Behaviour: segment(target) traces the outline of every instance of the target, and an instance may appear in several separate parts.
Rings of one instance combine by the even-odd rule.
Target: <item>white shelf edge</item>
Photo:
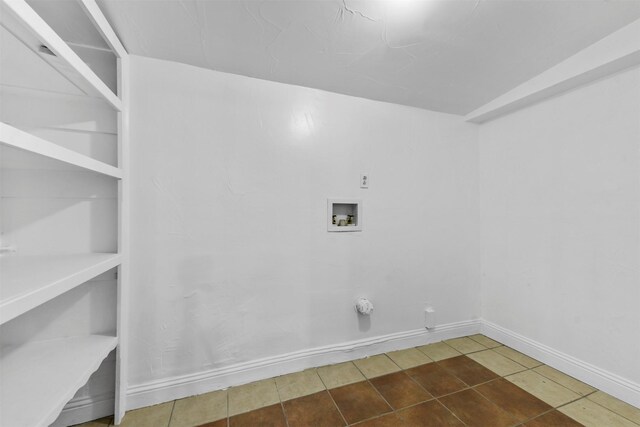
[[[101,97],[109,104],[118,111],[122,111],[122,102],[93,71],[41,17],[23,0],[1,0],[0,23],[17,37],[28,47],[71,82],[88,95]],[[38,53],[39,44],[45,44],[56,56]]]
[[[59,272],[57,277],[52,277],[45,280],[39,279],[42,283],[38,283],[36,287],[28,291],[10,296],[0,301],[0,325],[5,323],[37,307],[103,273],[121,264],[121,254],[95,254],[95,260],[84,265],[78,270]],[[10,255],[0,258],[0,265],[22,259],[30,258],[17,255]],[[7,276],[5,264],[1,278],[5,284],[17,279]],[[93,254],[87,254],[83,257],[89,257]],[[35,264],[29,268],[38,268]]]
[[[95,0],[79,0],[80,4],[84,7],[85,12],[104,39],[119,59],[127,56],[126,50],[108,22]]]
[[[110,336],[91,335],[82,337],[74,337],[23,344],[11,349],[6,354],[3,350],[0,362],[3,368],[0,372],[4,389],[1,390],[0,405],[3,409],[0,419],[0,424],[4,426],[20,426],[25,425],[45,427],[54,422],[66,404],[100,366],[103,361],[118,345],[118,338]]]
[[[16,148],[82,168],[86,170],[106,175],[118,179],[122,179],[123,173],[121,169],[115,167],[62,147],[9,125],[0,121],[0,144]]]

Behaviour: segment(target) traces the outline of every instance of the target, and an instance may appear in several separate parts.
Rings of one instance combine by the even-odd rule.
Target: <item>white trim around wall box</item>
[[[363,230],[363,203],[361,199],[328,198],[327,201],[327,232],[357,232]],[[333,224],[332,216],[337,213],[336,205],[340,205],[344,206],[349,205],[352,207],[345,210],[351,213],[355,220],[355,224],[340,226]],[[347,216],[347,214],[342,214],[338,213],[339,216]],[[339,221],[341,218],[337,218]]]
[[[0,144],[26,151],[94,172],[103,174],[114,178],[121,179],[123,174],[121,169],[107,164],[71,150],[67,149],[9,125],[5,123],[0,122]]]
[[[263,379],[300,371],[305,369],[354,360],[368,356],[417,346],[478,333],[481,328],[481,320],[469,320],[438,326],[432,330],[419,329],[320,347],[302,350],[201,372],[162,379],[129,387],[127,395],[127,409],[130,410],[225,388],[244,384]]]
[[[554,349],[489,321],[482,320],[482,334],[513,348],[550,366],[574,377],[581,381],[607,393],[636,407],[640,407],[640,385],[610,372]]]
[[[0,296],[0,325],[5,323],[50,300],[119,265],[122,258],[117,254],[107,254],[95,253],[90,254],[35,256],[7,255],[0,257],[0,276],[2,284],[2,290]]]
[[[482,123],[512,112],[580,86],[623,70],[640,64],[640,20],[637,20],[613,33],[506,93],[466,115],[465,120],[469,122]]]
[[[61,73],[64,77],[89,96],[100,97],[118,111],[122,109],[122,102],[93,71],[41,17],[23,0],[0,0],[0,24],[13,34],[47,63]],[[40,45],[45,45],[55,56],[39,53]]]

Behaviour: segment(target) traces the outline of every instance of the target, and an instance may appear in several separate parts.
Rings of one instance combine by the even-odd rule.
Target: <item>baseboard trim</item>
[[[127,398],[127,410],[129,410],[239,385],[263,379],[298,371],[309,368],[353,360],[370,355],[417,346],[448,339],[479,333],[481,329],[481,320],[470,320],[438,326],[432,330],[419,329],[337,344],[307,349],[196,373],[172,377],[133,386],[128,389]]]
[[[636,383],[564,353],[491,322],[483,320],[481,329],[483,334],[559,370],[636,407],[640,407],[640,384]]]
[[[49,427],[63,427],[70,426],[101,418],[112,415],[114,411],[114,397],[113,393],[99,395],[72,399],[65,407],[56,421]]]
[[[127,395],[127,410],[135,409],[208,392],[302,370],[307,368],[349,361],[370,355],[422,345],[481,332],[490,337],[523,353],[635,406],[640,408],[640,384],[636,383],[559,351],[501,326],[485,320],[468,320],[439,326],[432,330],[419,329],[298,351],[191,374],[176,376],[129,387]],[[67,405],[53,427],[68,426],[113,414],[113,395],[101,395],[73,400]]]

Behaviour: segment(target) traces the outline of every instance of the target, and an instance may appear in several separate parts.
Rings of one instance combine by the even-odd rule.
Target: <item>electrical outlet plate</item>
[[[360,188],[368,188],[369,186],[369,174],[363,173],[360,177]]]
[[[435,327],[436,323],[436,316],[435,309],[431,306],[425,306],[424,311],[424,325],[426,329],[432,329]]]

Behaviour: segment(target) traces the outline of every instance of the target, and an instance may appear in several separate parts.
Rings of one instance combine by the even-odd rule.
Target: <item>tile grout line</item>
[[[528,422],[558,410],[554,407],[550,405],[548,406],[551,406],[551,409],[537,415],[533,417],[527,419],[521,422],[523,423],[520,424],[524,424]]]
[[[487,349],[491,349],[496,348],[502,346],[504,346],[504,344],[503,344],[491,339],[491,338],[485,336],[486,339],[487,338],[491,340],[497,344],[499,344],[493,347],[487,347]],[[476,342],[477,343],[486,347],[486,346],[487,345],[483,344],[471,336],[465,336],[468,338]],[[484,336],[483,334],[473,334],[476,335],[480,335]]]
[[[428,354],[416,347],[410,347],[399,351],[415,349],[426,356],[431,361],[417,366],[433,363],[438,364],[443,361],[455,357],[464,356],[477,363],[499,376],[498,377],[472,386],[461,379],[453,372],[442,367],[447,372],[467,386],[467,387],[457,391],[436,397],[432,395],[432,399],[430,399],[396,410],[391,406],[387,400],[373,384],[370,380],[386,375],[393,374],[394,372],[369,378],[364,373],[353,361],[349,361],[357,370],[364,377],[364,381],[368,383],[391,409],[391,412],[387,412],[367,419],[358,421],[361,422],[374,419],[416,406],[432,400],[436,401],[446,409],[457,419],[459,419],[457,415],[451,411],[440,400],[441,398],[467,390],[473,390],[499,409],[511,415],[510,412],[505,411],[500,406],[473,388],[483,385],[501,378],[509,382],[534,397],[544,402],[544,401],[517,384],[511,382],[508,378],[528,371],[532,371],[549,382],[578,395],[578,397],[567,402],[562,403],[558,406],[551,405],[545,401],[552,409],[520,422],[520,425],[547,414],[554,411],[560,412],[559,409],[584,399],[587,399],[599,407],[624,419],[635,425],[639,425],[636,422],[622,414],[599,403],[588,398],[601,390],[586,384],[594,390],[586,394],[580,393],[536,371],[536,369],[547,365],[523,353],[520,354],[540,364],[530,367],[522,365],[520,362],[495,350],[501,347],[512,348],[493,340],[499,345],[492,347],[487,347],[470,336],[460,337],[461,338],[467,338],[481,346],[485,347],[484,349],[463,353],[458,350],[445,341],[440,341],[432,343],[426,344],[423,347],[434,344],[442,343],[459,354],[457,356],[447,357],[440,360],[432,360]],[[469,357],[469,355],[486,351],[490,351],[515,363],[523,367],[523,370],[507,374],[508,375],[501,375],[489,368]],[[317,372],[320,367],[315,367],[314,369],[335,407],[345,423],[345,425],[350,425],[342,413],[325,382]],[[399,370],[407,375],[411,381],[427,392],[431,395],[432,394],[413,378],[405,372],[415,367],[404,369],[397,364],[387,353],[379,353],[390,360]],[[226,426],[230,427],[230,403],[229,394],[227,388],[226,405]],[[288,419],[279,390],[276,383],[276,389],[278,394],[278,398],[285,418],[286,425],[289,426]],[[167,427],[171,426],[175,410],[176,400],[173,400],[171,410],[168,421]],[[561,374],[580,382],[580,381],[559,370]],[[111,419],[109,426],[114,422]],[[466,425],[462,420],[459,421]],[[273,380],[275,383],[275,376]]]
[[[226,421],[227,427],[231,426],[230,425],[229,405],[229,395],[230,395],[229,391],[230,387],[229,386],[226,390]]]
[[[591,399],[587,399],[591,402],[617,415],[618,415],[626,420],[630,421],[632,424],[640,426],[637,422],[611,409],[606,407],[595,401]],[[596,390],[582,397],[587,398],[590,396],[596,393],[601,390]],[[635,408],[635,406],[631,405],[631,406]]]
[[[406,369],[399,368],[407,375],[407,377],[416,384],[422,389],[432,396],[432,399],[431,399],[411,405],[401,409],[404,410],[411,407],[416,406],[429,401],[434,400],[440,405],[447,411],[451,414],[465,426],[469,426],[445,405],[439,400],[439,398],[463,391],[471,388],[467,383],[461,380],[461,379],[454,375],[454,377],[460,380],[467,387],[457,391],[444,395],[436,397],[432,393],[419,383],[410,375],[406,373]],[[427,356],[431,361],[426,364],[436,363],[437,365],[439,361],[434,360],[429,356],[416,347],[414,348]],[[440,341],[448,346],[452,348],[450,345],[443,341]],[[460,356],[467,356],[461,353]],[[460,353],[458,350],[454,349],[456,352]],[[391,358],[387,354],[387,357]],[[442,361],[447,359],[441,359]],[[397,412],[395,409],[393,412]],[[455,357],[460,357],[458,356],[452,356]]]
[[[493,350],[500,347],[505,347],[510,348],[501,343],[496,341],[499,345],[492,347],[485,347],[485,349],[471,352],[467,353],[461,353],[461,352],[444,341],[440,341],[440,343],[443,343],[452,349],[461,354],[459,355],[446,358],[437,361],[435,360],[428,363],[436,363],[455,357],[464,356],[485,351],[490,350],[494,351],[497,354],[523,367],[524,369],[520,371],[514,372],[507,375],[501,375],[484,366],[483,367],[490,370],[499,377],[474,385],[476,386],[470,386],[455,375],[456,374],[451,373],[455,377],[462,381],[467,387],[467,388],[451,393],[433,398],[436,400],[448,410],[448,408],[440,402],[440,398],[448,396],[468,389],[472,389],[477,386],[479,386],[498,379],[502,378],[508,381],[507,377],[508,377],[524,372],[528,371],[532,371],[549,381],[580,396],[579,398],[573,400],[556,407],[557,406],[550,405],[546,402],[552,409],[543,413],[539,414],[535,417],[528,419],[522,422],[527,422],[531,420],[570,404],[585,398],[601,390],[596,389],[588,394],[582,395],[575,391],[543,375],[534,370],[542,366],[548,366],[541,362],[536,359],[534,359],[527,355],[523,354],[524,356],[532,359],[539,363],[537,365],[529,367],[523,365],[516,360],[508,356],[502,354]],[[595,403],[599,406],[635,424],[633,421],[615,411],[612,410],[601,405],[596,402]],[[537,397],[513,382],[509,381],[512,384],[517,386],[525,392],[540,400],[542,400]],[[500,407],[480,393],[481,396],[502,410]],[[480,343],[469,336],[465,338],[469,338],[480,345],[484,346],[484,344]],[[430,358],[429,356],[417,347],[410,347],[416,349]],[[424,402],[417,403],[419,404],[408,406],[407,408],[417,405]],[[385,353],[381,353],[386,355],[394,363],[392,359]],[[400,368],[403,372],[407,370]],[[415,382],[411,376],[408,377]],[[426,345],[437,344],[435,343],[431,343]],[[563,374],[569,376],[561,371],[559,371]],[[369,381],[369,379],[365,377],[366,380]],[[419,383],[418,385],[424,389]],[[516,352],[518,350],[512,349]],[[356,365],[356,368],[360,369]],[[394,410],[393,412],[398,412]],[[375,417],[370,419],[377,418]],[[455,416],[455,414],[451,413]]]
[[[362,375],[365,379],[365,380],[384,401],[388,406],[391,410],[391,412],[387,412],[370,418],[358,421],[359,422],[363,422],[363,421],[375,419],[391,413],[395,413],[395,410],[386,399],[371,382],[370,380],[354,362],[354,365]],[[381,353],[386,357],[397,367],[402,371],[402,369],[385,353]],[[389,374],[384,374],[387,375]]]
[[[318,368],[314,368],[316,369],[316,373],[320,379],[320,380],[325,388],[325,390],[329,396],[335,407],[343,420],[346,426],[350,425],[349,424],[346,419],[342,413],[342,412],[335,401],[335,400],[330,392],[330,390],[327,386],[325,382],[322,378],[317,371]]]
[[[288,418],[286,411],[284,407],[284,403],[281,396],[277,381],[274,379],[278,377],[273,377],[274,385],[276,388],[276,390],[281,408],[283,416],[284,417],[286,426],[289,427]]]
[[[446,340],[440,341],[456,351],[466,356],[466,355],[488,350],[490,348],[488,348],[482,344],[470,338],[470,336],[466,336],[464,337],[460,337],[457,339],[462,338],[467,338],[471,340],[475,343],[483,347],[483,349],[479,350],[472,351],[465,353],[457,349],[445,341],[449,341],[450,340]]]
[[[455,373],[444,368],[443,369],[458,379],[464,384],[467,385],[467,388],[444,395],[436,397],[436,400],[448,410],[457,418],[459,419],[455,413],[449,410],[449,408],[440,401],[440,398],[468,390],[472,390],[479,394],[483,398],[501,411],[513,417],[513,415],[475,389],[476,387],[501,379],[506,379],[505,376],[499,374],[468,357],[467,355],[494,349],[505,345],[502,345],[491,348],[484,348],[486,349],[467,353],[462,353],[461,355],[466,357],[494,373],[498,377],[472,386],[457,376]],[[497,352],[497,354],[502,356],[525,368],[524,370],[508,375],[514,375],[517,373],[524,372],[528,370],[533,370],[545,364],[542,364],[529,368],[520,364],[520,363]],[[542,415],[557,409],[557,408],[543,401],[552,408],[550,410],[531,418],[527,419],[514,425],[520,425]],[[538,400],[542,400],[533,395],[528,391],[523,389],[516,384],[514,384],[527,393]],[[461,357],[459,356],[454,356],[452,357],[443,359],[434,363],[436,363],[456,357]],[[446,342],[441,341],[458,352],[461,352],[454,348]],[[545,378],[555,383],[554,381],[541,374],[538,374]],[[474,340],[472,340],[480,345],[484,346],[484,345]],[[557,384],[563,387],[561,384],[556,383]],[[461,419],[460,421],[466,425]],[[580,398],[586,397],[585,395]],[[569,389],[571,391],[575,393],[574,391]],[[473,339],[468,337],[466,338]]]
[[[432,398],[432,399],[436,399],[436,398],[432,393],[419,383],[410,375],[407,372],[406,374],[406,370],[401,371],[404,372],[409,379],[419,387],[433,397]],[[434,362],[429,362],[432,363],[436,363]],[[417,365],[420,366],[422,365]],[[413,368],[408,368],[411,369]]]
[[[427,402],[436,401],[441,405],[457,419],[460,419],[452,412],[434,396],[420,384],[415,381],[411,376],[407,374],[404,369],[400,368],[402,373],[406,373],[407,377],[430,395],[432,396],[431,398],[423,401],[412,404],[402,408],[394,409],[386,399],[370,381],[370,379],[365,377],[365,381],[369,382],[370,384],[375,390],[389,406],[392,409],[391,412],[387,412],[373,417],[358,421],[357,423],[352,424],[348,424],[348,426],[352,426],[365,421],[369,421],[402,411],[406,410],[413,407],[418,406]],[[454,394],[461,391],[469,389],[469,387],[466,388],[446,395]],[[466,426],[468,425],[461,420],[460,420],[463,425]],[[434,361],[429,363],[435,363]],[[390,375],[391,373],[385,375]],[[385,376],[382,375],[378,377]]]
[[[496,352],[498,354],[524,367],[524,370],[503,376],[499,376],[522,390],[550,406],[552,409],[537,415],[522,422],[521,425],[527,422],[551,412],[556,411],[561,412],[557,410],[562,407],[578,401],[596,392],[597,390],[585,395],[581,395],[575,391],[559,383],[534,370],[542,366],[548,366],[541,362],[539,365],[528,367],[524,366],[517,361],[503,354]],[[555,384],[580,396],[579,398],[564,403],[558,406],[555,406],[548,403],[529,392],[529,391],[510,381],[506,378],[528,371],[532,371]],[[536,359],[530,358],[538,362],[540,362]],[[572,417],[568,417],[576,421]],[[563,372],[558,371],[565,375]],[[526,357],[530,357],[525,354]],[[501,345],[505,347],[507,346]]]
[[[498,377],[472,386],[468,384],[460,378],[456,376],[454,372],[449,372],[469,387],[465,389],[459,390],[455,392],[440,396],[437,398],[439,403],[441,403],[445,408],[450,409],[439,400],[440,398],[448,396],[467,390],[473,390],[483,398],[501,411],[515,418],[515,416],[481,393],[474,389],[475,388],[488,383],[502,379],[506,380],[505,376],[501,375],[490,369],[480,364],[480,365],[489,370],[498,376]],[[551,412],[557,409],[533,395],[529,391],[525,390],[518,386],[522,390],[533,397],[539,400],[548,405],[551,409],[535,416],[522,421],[518,421],[514,426],[520,426],[529,421],[550,412]],[[518,372],[523,372],[527,370],[531,370],[535,368],[527,368],[523,366],[524,370]],[[454,416],[459,419],[454,412],[450,411]],[[474,353],[475,353],[486,350],[481,350]],[[467,354],[463,354],[463,355],[468,357]],[[517,384],[510,383],[517,386]],[[514,375],[514,373],[508,375]],[[474,359],[469,358],[470,360]],[[460,421],[464,423],[465,423],[461,420]]]
[[[176,400],[173,400],[172,403],[171,412],[167,423],[167,427],[171,427],[170,426],[172,420],[173,414],[175,407]]]
[[[408,370],[401,367],[386,353],[382,353],[394,363],[400,370],[400,371],[393,372],[375,377],[376,378],[400,372],[405,374],[407,378],[431,396],[431,398],[399,409],[395,409],[380,392],[370,380],[372,379],[366,377],[364,373],[360,370],[354,362],[354,364],[364,377],[365,379],[389,406],[393,411],[385,413],[364,420],[358,421],[361,422],[377,419],[390,414],[396,414],[401,411],[414,407],[433,400],[437,400],[432,394],[416,381],[408,374],[405,372]],[[426,357],[431,361],[426,364],[435,363],[435,362],[425,354]],[[406,348],[421,351],[416,347]]]
[[[465,426],[468,426],[468,424],[466,423],[461,419],[452,411],[443,403],[439,400],[439,396],[438,398],[435,398],[436,401],[457,419]],[[441,396],[440,397],[445,397],[443,396],[445,395]]]

